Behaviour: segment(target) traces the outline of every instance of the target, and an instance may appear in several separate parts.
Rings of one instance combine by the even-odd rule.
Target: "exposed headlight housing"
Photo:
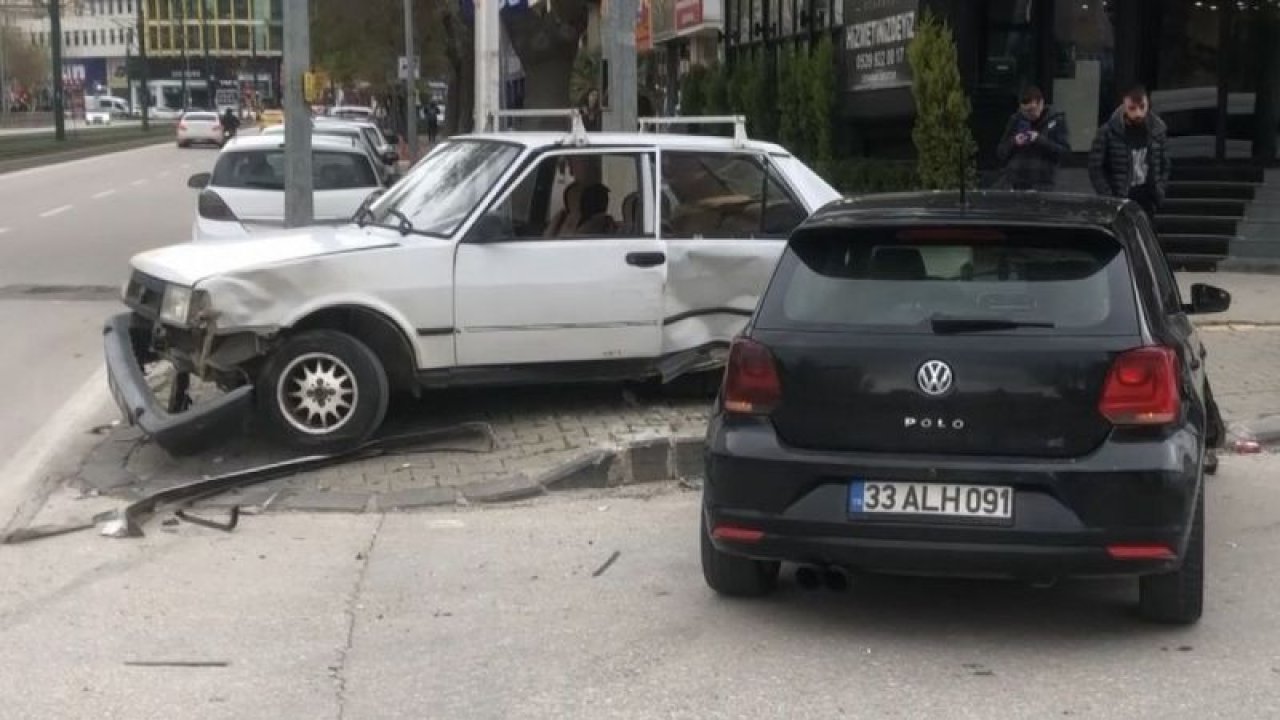
[[[192,288],[175,285],[168,285],[165,289],[160,310],[160,321],[167,323],[185,326],[189,323],[192,301]]]

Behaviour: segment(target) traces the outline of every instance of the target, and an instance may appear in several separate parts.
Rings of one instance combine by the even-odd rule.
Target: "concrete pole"
[[[139,98],[142,106],[141,113],[142,130],[149,131],[149,74],[146,45],[146,32],[142,0],[138,0],[136,7],[137,38],[141,88],[139,94]]]
[[[9,85],[7,80],[6,55],[6,47],[5,42],[8,30],[8,15],[0,10],[0,122],[7,122],[9,114]]]
[[[404,24],[404,49],[407,67],[405,82],[406,139],[409,165],[412,165],[418,158],[419,142],[417,120],[417,77],[419,70],[415,57],[413,13],[413,0],[403,0]]]
[[[499,97],[501,85],[498,65],[499,49],[500,5],[499,0],[476,0],[474,5],[475,85],[474,127],[476,132],[484,132],[488,126],[490,118],[500,108]]]
[[[609,112],[604,119],[604,129],[619,132],[635,132],[637,128],[637,100],[638,88],[635,37],[635,24],[638,8],[638,0],[608,0],[606,23],[606,39],[602,44],[608,50],[609,68]]]
[[[182,108],[183,111],[187,110],[189,105],[189,94],[188,81],[189,69],[187,21],[188,17],[188,4],[189,0],[179,0],[181,6],[182,38],[182,65],[183,65],[181,82]]]
[[[51,0],[49,4],[51,47],[51,57],[53,88],[53,106],[55,130],[55,140],[64,141],[66,137],[64,110],[64,87],[62,61],[62,33],[60,0]]]
[[[309,69],[310,56],[309,37],[309,13],[308,0],[284,0],[284,37],[283,70],[285,132],[285,227],[299,227],[311,224],[313,217],[312,132],[312,117],[304,96],[304,75]]]

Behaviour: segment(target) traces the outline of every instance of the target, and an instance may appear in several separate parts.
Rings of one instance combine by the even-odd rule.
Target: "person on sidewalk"
[[[427,108],[425,121],[427,130],[429,146],[434,146],[437,141],[439,130],[439,118],[438,116],[439,110],[437,105],[433,100]]]
[[[1150,108],[1150,99],[1144,86],[1136,86],[1124,95],[1122,104],[1097,132],[1089,158],[1090,179],[1096,192],[1101,195],[1134,200],[1152,220],[1166,195],[1171,168],[1167,152],[1167,126]]]
[[[584,127],[584,129],[590,132],[598,132],[602,130],[602,112],[600,91],[596,89],[591,89],[587,94],[580,109],[579,109]]]
[[[1004,168],[1004,181],[1011,190],[1024,190],[1052,191],[1056,184],[1057,170],[1063,156],[1070,153],[1070,144],[1065,115],[1045,105],[1043,92],[1037,87],[1031,86],[1024,90],[1020,98],[1019,109],[1009,120],[997,149],[997,156]]]

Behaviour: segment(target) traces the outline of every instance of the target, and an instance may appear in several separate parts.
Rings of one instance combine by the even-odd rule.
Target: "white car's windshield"
[[[493,141],[456,141],[440,146],[423,159],[409,174],[371,207],[372,223],[390,225],[430,235],[449,236],[455,232],[522,152],[518,145]]]

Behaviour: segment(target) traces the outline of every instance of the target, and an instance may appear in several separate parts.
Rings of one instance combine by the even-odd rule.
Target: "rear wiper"
[[[942,334],[1009,330],[1023,328],[1034,328],[1051,329],[1055,327],[1054,323],[1042,321],[1020,321],[1006,318],[962,317],[935,315],[930,318],[931,327],[934,333]]]

